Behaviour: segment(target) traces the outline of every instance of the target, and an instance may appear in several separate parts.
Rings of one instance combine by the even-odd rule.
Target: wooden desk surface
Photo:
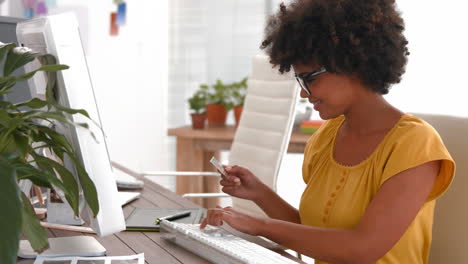
[[[105,237],[101,237],[93,236],[106,248],[108,256],[131,255],[144,252],[145,258],[147,264],[155,263],[209,263],[209,262],[188,251],[162,239],[159,232],[124,232],[126,231]],[[123,210],[126,218],[132,211],[135,207],[155,207],[178,208],[184,207],[189,208],[198,208],[199,206],[188,200],[181,197],[144,178],[145,185],[140,198],[125,206]],[[67,231],[48,229],[49,237],[58,237],[84,235],[91,235]],[[25,259],[18,259],[18,263],[33,263],[35,260]]]
[[[176,245],[161,238],[160,232],[124,232],[126,231],[105,237],[101,237],[93,236],[106,248],[108,256],[131,255],[144,252],[146,263],[150,264],[183,263],[195,264],[202,263],[211,263],[206,260]],[[134,208],[141,207],[192,208],[198,208],[200,206],[171,192],[156,184],[144,178],[145,185],[140,198],[125,206],[123,210],[126,218]],[[89,234],[83,234],[75,232],[47,229],[49,237],[58,237],[84,235],[91,235]],[[25,264],[26,263],[31,264],[35,261],[32,259],[18,259],[17,263]]]

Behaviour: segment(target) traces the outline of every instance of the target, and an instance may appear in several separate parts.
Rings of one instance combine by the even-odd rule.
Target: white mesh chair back
[[[283,155],[287,151],[293,123],[296,103],[298,95],[298,86],[291,73],[281,75],[277,69],[273,69],[268,57],[264,55],[258,55],[253,58],[253,67],[251,76],[248,82],[248,89],[242,114],[231,149],[229,160],[229,164],[242,166],[248,168],[261,180],[275,191],[277,178]],[[262,214],[261,210],[252,202],[237,198],[233,198],[233,207],[256,214]]]
[[[456,164],[456,175],[449,190],[437,200],[434,215],[432,243],[429,260],[429,264],[460,263],[468,263],[468,209],[465,203],[468,199],[468,118],[440,115],[414,113],[412,114],[423,119],[434,127],[438,132]]]

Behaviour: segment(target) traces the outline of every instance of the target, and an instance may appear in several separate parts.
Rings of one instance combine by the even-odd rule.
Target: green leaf
[[[19,118],[10,118],[5,126],[9,128],[8,129],[6,132],[2,132],[2,134],[0,134],[0,152],[2,151],[2,147],[5,146],[6,142],[10,142],[13,138],[11,137],[11,133],[17,129],[17,127],[21,125],[24,121],[23,119]]]
[[[45,174],[44,173],[36,169],[37,170],[30,170],[26,168],[16,168],[16,169],[18,176],[18,180],[29,180],[34,184],[38,186],[49,188],[53,188],[53,186],[47,181],[47,177],[43,176]]]
[[[38,175],[46,177],[49,182],[53,185],[62,190],[64,190],[64,193],[68,191],[60,180],[56,175],[54,170],[53,169],[48,163],[43,161],[43,159],[47,159],[48,161],[48,158],[44,157],[33,152],[30,153],[36,163],[37,167],[41,170],[42,170],[42,174],[38,174]]]
[[[57,89],[56,85],[57,73],[55,72],[49,72],[48,71],[47,76],[46,97],[47,101],[52,103],[56,103],[56,97],[54,96]],[[50,54],[47,54],[42,56],[38,57],[39,61],[44,65],[51,65],[56,64],[56,57]]]
[[[29,200],[24,193],[21,193],[22,203],[22,216],[23,220],[22,225],[22,229],[24,234],[29,241],[33,249],[37,252],[41,253],[49,247],[47,233],[41,225],[39,221]]]
[[[15,152],[15,146],[13,142],[14,140],[12,136],[10,135],[6,135],[4,138],[2,135],[2,139],[0,139],[0,154],[5,155],[11,154]],[[3,132],[1,133],[3,134]]]
[[[37,126],[38,130],[43,133],[48,135],[56,144],[53,145],[57,146],[57,144],[64,147],[68,152],[73,152],[73,149],[71,145],[66,138],[66,137],[52,129],[46,126],[38,125]]]
[[[6,109],[10,108],[13,104],[7,101],[0,100],[0,108],[2,108]]]
[[[30,108],[33,109],[37,109],[45,107],[48,103],[47,102],[42,100],[38,98],[33,98],[32,100],[22,103],[15,105],[17,107],[21,107],[25,106]]]
[[[0,90],[4,92],[4,94],[6,93],[10,93],[10,91],[6,91],[15,86],[16,82],[15,80],[11,80],[4,84],[0,85]]]
[[[57,73],[55,72],[48,72],[47,74],[47,78],[46,97],[47,101],[59,110],[67,113],[72,115],[78,113],[83,115],[90,119],[91,119],[87,111],[83,109],[73,109],[65,107],[57,103],[54,96],[54,91],[56,91],[56,85]],[[45,62],[43,61],[47,61],[55,63],[56,59],[52,56],[48,56],[46,57],[42,57],[41,60],[44,64]]]
[[[40,162],[43,166],[45,162],[49,167],[50,167],[56,170],[62,180],[63,184],[60,188],[64,192],[68,202],[74,211],[77,216],[79,213],[79,191],[78,184],[71,172],[67,170],[67,169],[57,162],[48,158],[37,156],[35,156],[36,162]]]
[[[17,182],[16,173],[5,157],[0,156],[0,201],[2,201],[2,212],[0,215],[0,232],[1,236],[0,243],[0,263],[16,263],[17,258],[17,254],[21,232],[22,221],[21,206],[20,191]]]
[[[0,109],[0,125],[5,126],[3,127],[8,127],[8,125],[10,122],[11,118],[8,113],[8,112],[3,109]]]
[[[65,155],[64,155],[66,152],[62,147],[52,146],[49,147],[52,148],[54,154],[58,156],[57,157],[61,160],[64,160]],[[69,152],[72,153],[74,152]]]
[[[38,55],[37,53],[27,52],[22,54],[13,52],[13,50],[11,50],[7,53],[6,60],[4,66],[4,70],[3,74],[4,76],[8,76],[12,73],[17,69],[34,60]]]
[[[49,72],[55,72],[57,71],[69,69],[69,66],[65,65],[59,65],[56,64],[52,65],[48,65],[42,66],[39,68],[35,70],[20,76],[16,77],[16,81],[24,81],[34,76],[35,74],[36,73],[40,71]]]
[[[33,111],[29,111],[25,113],[24,112],[25,117],[30,118],[35,118],[47,120],[50,119],[54,119],[61,122],[75,127],[79,127],[88,129],[89,125],[86,123],[75,123],[65,116],[63,113],[59,112],[53,112]],[[90,135],[97,141],[97,139],[94,133],[93,132],[89,130]]]
[[[37,118],[46,120],[49,119],[53,119],[61,122],[67,124],[72,124],[73,126],[73,122],[64,116],[62,113],[58,112],[52,112],[36,111],[32,110],[34,111],[29,111],[24,113],[24,118]]]
[[[12,167],[15,167],[17,175],[18,181],[20,180],[27,179],[31,180],[33,183],[39,186],[50,188],[52,188],[52,186],[47,179],[47,178],[51,176],[44,175],[45,173],[44,172],[39,170],[30,164],[28,164],[25,160],[20,157],[16,155],[11,158],[10,159],[10,163]]]
[[[2,61],[5,55],[11,50],[16,47],[16,44],[14,43],[6,43],[1,45],[0,46],[0,61]]]
[[[13,133],[13,137],[14,143],[17,149],[22,155],[23,156],[27,156],[25,155],[29,152],[30,148],[29,140],[27,136],[22,135],[18,133]]]
[[[7,83],[11,81],[15,81],[15,77],[13,76],[2,76],[4,77],[0,77],[0,85]]]
[[[70,156],[71,159],[75,162],[78,173],[80,183],[82,187],[84,195],[88,205],[92,211],[95,218],[98,213],[99,211],[99,205],[97,196],[97,192],[96,188],[94,184],[85,170],[81,164],[81,162],[74,156]]]
[[[10,91],[1,91],[1,87],[0,90],[0,96],[10,93],[12,92]]]
[[[53,105],[59,110],[60,110],[69,114],[76,114],[78,113],[84,116],[85,116],[91,120],[92,120],[89,115],[87,111],[83,109],[74,109],[68,108],[58,104],[54,103]],[[97,123],[93,121],[96,125]]]

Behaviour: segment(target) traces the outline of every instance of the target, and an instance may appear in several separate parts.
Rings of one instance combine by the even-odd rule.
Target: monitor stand
[[[21,240],[18,255],[21,258],[36,258],[37,256],[46,257],[68,257],[66,256],[91,257],[103,256],[106,254],[106,250],[94,237],[88,236],[73,236],[69,237],[48,238],[50,248],[39,254],[33,250],[28,240]]]

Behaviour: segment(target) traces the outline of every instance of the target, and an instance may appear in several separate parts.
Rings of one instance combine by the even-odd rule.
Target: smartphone
[[[210,160],[210,161],[219,172],[221,173],[222,177],[227,178],[227,174],[220,162],[213,156]]]

